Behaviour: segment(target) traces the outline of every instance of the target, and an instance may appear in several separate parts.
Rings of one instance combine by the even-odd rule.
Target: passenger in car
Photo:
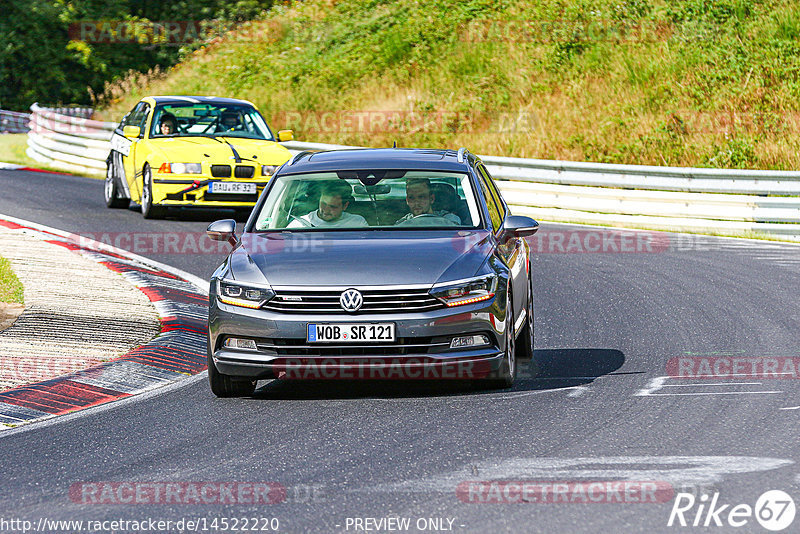
[[[321,227],[337,227],[352,228],[369,226],[365,218],[359,215],[346,212],[352,197],[352,188],[348,183],[342,180],[324,182],[321,189],[319,200],[319,208],[299,218],[294,218],[286,228]]]
[[[461,220],[457,215],[443,210],[437,211],[433,211],[433,203],[436,197],[431,190],[431,184],[429,179],[425,178],[408,178],[406,185],[406,202],[410,212],[403,217],[397,220],[394,224],[401,224],[418,217],[439,217],[445,219],[453,224],[457,225],[461,225]]]

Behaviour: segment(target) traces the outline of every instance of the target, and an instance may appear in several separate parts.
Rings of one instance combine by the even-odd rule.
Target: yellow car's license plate
[[[223,193],[246,194],[256,194],[256,184],[252,183],[224,182],[211,182],[208,186],[208,191],[211,193]]]

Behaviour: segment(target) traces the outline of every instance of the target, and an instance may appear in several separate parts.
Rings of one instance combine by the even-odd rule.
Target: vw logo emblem
[[[350,312],[354,312],[360,309],[363,304],[363,296],[357,289],[346,289],[341,295],[339,301],[343,310]]]

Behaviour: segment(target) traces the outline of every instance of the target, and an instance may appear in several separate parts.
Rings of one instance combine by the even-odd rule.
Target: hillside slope
[[[797,169],[800,144],[800,4],[787,0],[683,0],[677,3],[662,0],[418,1],[310,0],[292,7],[274,7],[269,19],[244,27],[198,51],[160,78],[121,82],[107,88],[105,117],[117,119],[144,94],[211,94],[244,98],[256,103],[275,129],[292,128],[301,140],[373,146],[467,146],[476,153],[529,157],[663,165]]]

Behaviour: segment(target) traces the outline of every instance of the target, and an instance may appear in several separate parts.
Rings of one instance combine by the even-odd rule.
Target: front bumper
[[[214,364],[221,374],[254,378],[314,379],[478,379],[494,377],[502,366],[504,351],[503,320],[496,316],[504,312],[496,309],[495,301],[466,306],[461,309],[446,308],[418,313],[356,314],[289,314],[260,309],[254,310],[223,304],[213,294],[209,311],[209,351]],[[394,322],[397,341],[393,343],[332,345],[305,343],[308,323],[345,323]],[[449,349],[449,341],[452,337],[484,333],[490,340],[489,345],[459,349]],[[259,351],[223,348],[224,339],[231,336],[255,340]]]
[[[172,175],[156,174],[153,179],[153,199],[155,204],[167,206],[252,207],[267,184],[270,177],[259,177],[251,179],[238,179],[216,178],[205,175],[186,175],[179,178],[164,178]],[[254,194],[228,193],[210,193],[207,186],[212,182],[241,183],[255,184],[256,188]]]

